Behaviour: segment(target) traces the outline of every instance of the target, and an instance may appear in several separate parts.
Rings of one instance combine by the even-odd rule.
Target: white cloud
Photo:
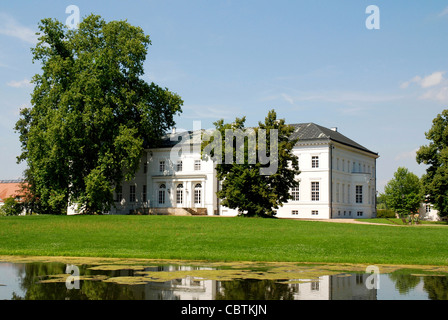
[[[415,83],[420,83],[422,79],[420,76],[416,76],[410,80],[405,82],[400,85],[400,87],[404,89],[408,88],[410,84]]]
[[[28,87],[32,86],[31,82],[27,79],[23,79],[25,80],[17,81],[11,81],[6,84],[9,86],[15,88],[19,88]]]
[[[428,91],[419,97],[422,99],[429,100],[434,100],[442,102],[448,102],[448,86],[444,86],[444,87],[433,89]]]
[[[424,77],[416,76],[410,80],[405,82],[401,84],[401,88],[405,89],[409,87],[412,83],[416,83],[418,85],[423,88],[427,88],[431,87],[436,86],[443,82],[444,78],[443,75],[446,73],[443,71],[437,71],[429,75]]]
[[[22,25],[18,22],[12,17],[4,13],[0,13],[0,34],[1,34],[17,38],[21,40],[32,44],[36,44],[38,40],[38,36],[36,35],[36,31],[32,30],[32,29]]]
[[[443,102],[448,102],[448,79],[443,78],[446,72],[442,71],[437,71],[429,75],[424,77],[416,76],[408,81],[401,84],[401,88],[405,89],[409,87],[413,82],[423,89],[428,89],[418,97],[421,99],[426,100],[433,100]]]
[[[422,88],[426,88],[438,85],[439,84],[443,81],[443,76],[445,72],[434,72],[434,73],[422,79],[421,84]]]

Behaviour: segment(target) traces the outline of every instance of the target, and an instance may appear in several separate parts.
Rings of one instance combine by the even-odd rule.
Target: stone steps
[[[152,215],[165,215],[184,216],[202,216],[207,215],[207,209],[205,208],[176,208],[172,207],[174,208],[153,208],[149,209],[149,214]]]

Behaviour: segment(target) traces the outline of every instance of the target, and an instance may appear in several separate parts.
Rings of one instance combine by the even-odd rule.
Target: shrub
[[[377,218],[395,218],[395,212],[393,210],[387,209],[377,209]]]
[[[22,207],[20,203],[18,203],[15,199],[10,197],[11,198],[8,198],[4,199],[4,205],[0,207],[0,215],[10,216],[19,215],[21,212],[22,211]]]

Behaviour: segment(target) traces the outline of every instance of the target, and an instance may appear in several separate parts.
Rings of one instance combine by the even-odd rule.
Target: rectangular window
[[[312,156],[312,168],[319,168],[319,157],[317,156]]]
[[[357,185],[356,188],[356,203],[363,203],[363,186],[361,185]]]
[[[131,185],[130,187],[130,191],[129,200],[131,202],[135,202],[136,200],[136,187],[135,185]]]
[[[299,187],[293,187],[291,191],[292,201],[299,201]]]
[[[116,189],[116,195],[115,202],[121,202],[123,197],[122,190],[122,186],[118,186]]]
[[[292,210],[291,213],[293,215],[298,215],[298,210]]]
[[[183,169],[183,162],[180,160],[178,161],[177,162],[176,170],[179,172],[181,172]]]
[[[431,211],[431,205],[427,204],[425,206],[425,211],[426,213],[430,213]]]
[[[340,195],[339,188],[340,190],[340,185],[338,182],[336,185],[336,202],[338,202],[339,204],[340,200]]]
[[[194,165],[194,170],[196,171],[200,171],[201,169],[201,160],[195,160]]]
[[[159,170],[160,172],[164,172],[165,170],[165,161],[163,160],[159,162]]]
[[[311,201],[319,201],[320,197],[319,186],[319,182],[311,182]]]
[[[357,216],[363,216],[363,212],[362,211],[358,211],[357,214]]]
[[[147,201],[147,187],[148,186],[144,185],[143,186],[142,201],[145,202]]]
[[[312,210],[311,214],[314,216],[317,216],[318,214],[318,210]]]

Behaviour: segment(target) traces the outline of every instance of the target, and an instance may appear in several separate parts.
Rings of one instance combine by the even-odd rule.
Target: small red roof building
[[[22,182],[21,181],[13,180],[0,180],[0,203],[3,203],[5,199],[10,198],[10,197],[15,198],[20,201],[21,196],[23,196],[22,186]]]

